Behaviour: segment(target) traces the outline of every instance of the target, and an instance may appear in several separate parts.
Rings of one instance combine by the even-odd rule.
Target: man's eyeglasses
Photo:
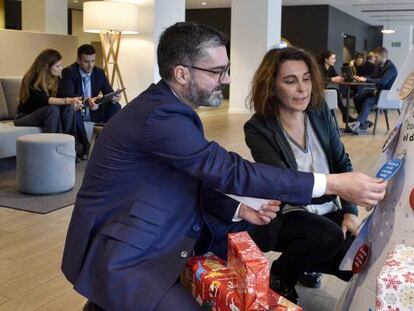
[[[192,65],[188,66],[184,66],[187,67],[198,70],[215,74],[219,75],[219,77],[218,82],[221,83],[224,78],[229,72],[230,67],[230,63],[229,63],[222,69],[213,70],[215,69],[208,69],[195,66]]]

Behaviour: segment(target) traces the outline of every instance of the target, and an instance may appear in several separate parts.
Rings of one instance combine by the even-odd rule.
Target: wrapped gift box
[[[257,310],[269,310],[269,265],[267,260],[261,251],[253,241],[247,232],[230,233],[228,237],[229,242],[228,261],[228,267],[236,272],[236,276],[235,286],[242,303],[244,311]]]
[[[377,289],[376,310],[379,311],[385,310],[404,311],[414,311],[414,247],[396,244],[391,252],[388,256],[380,273],[377,278]]]
[[[269,308],[270,311],[303,311],[303,309],[297,305],[288,300],[271,289],[270,288]]]
[[[204,256],[198,256],[192,257],[188,260],[186,268],[181,276],[181,283],[186,287],[190,289],[193,295],[204,310],[219,311],[227,311],[242,310],[240,299],[235,289],[234,284],[236,278],[234,272],[226,267],[224,261],[218,257],[212,254],[208,254]]]
[[[246,232],[242,233],[234,234],[228,238],[233,241],[229,245],[229,258],[232,262],[232,266],[227,266],[223,260],[211,253],[201,256],[197,256],[189,258],[186,267],[181,275],[181,282],[184,287],[188,288],[201,306],[203,310],[220,311],[241,311],[256,310],[287,311],[304,311],[299,307],[270,289],[269,288],[269,275],[268,262]]]

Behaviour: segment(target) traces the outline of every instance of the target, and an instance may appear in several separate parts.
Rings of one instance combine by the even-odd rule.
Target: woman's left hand
[[[359,219],[358,219],[356,215],[348,213],[349,214],[344,214],[344,218],[342,222],[342,230],[344,234],[344,237],[346,237],[346,233],[349,232],[353,235],[356,235],[359,227],[361,223]]]

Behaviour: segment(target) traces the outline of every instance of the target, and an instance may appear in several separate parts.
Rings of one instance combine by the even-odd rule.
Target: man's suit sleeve
[[[211,187],[203,184],[201,188],[201,199],[204,212],[205,212],[214,216],[220,218],[224,220],[228,223],[232,223],[232,220],[239,204],[240,203]]]
[[[77,94],[76,91],[76,78],[72,71],[68,68],[64,68],[62,72],[62,79],[60,80],[59,91],[60,92],[62,97],[76,97],[81,96],[81,94]]]
[[[110,93],[114,91],[109,82],[107,76],[106,78],[105,72],[101,69],[99,69],[99,73],[101,81],[102,81],[100,90],[104,95]]]
[[[179,105],[173,104],[165,104],[153,111],[147,120],[140,143],[143,149],[160,160],[198,179],[207,185],[216,188],[222,192],[240,195],[280,200],[294,204],[309,204],[311,200],[314,180],[313,174],[281,169],[261,164],[253,164],[234,153],[228,152],[215,142],[208,142],[204,137],[194,113],[191,109],[183,104]]]
[[[390,85],[391,81],[393,81],[396,77],[398,73],[397,72],[396,68],[392,66],[390,66],[390,67],[386,69],[381,77],[377,78],[367,78],[367,82],[369,82],[376,83],[376,87],[380,90],[384,89],[387,85]]]

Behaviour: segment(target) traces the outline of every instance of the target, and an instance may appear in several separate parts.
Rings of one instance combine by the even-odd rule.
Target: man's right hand
[[[327,181],[326,194],[335,194],[339,196],[343,199],[361,206],[368,207],[375,205],[384,197],[387,184],[380,179],[371,177],[362,173],[352,172],[348,172],[350,173],[334,174],[327,175]]]
[[[68,104],[72,105],[74,110],[77,111],[82,109],[83,107],[82,98],[80,97],[74,97],[72,98],[68,98],[67,101]]]

